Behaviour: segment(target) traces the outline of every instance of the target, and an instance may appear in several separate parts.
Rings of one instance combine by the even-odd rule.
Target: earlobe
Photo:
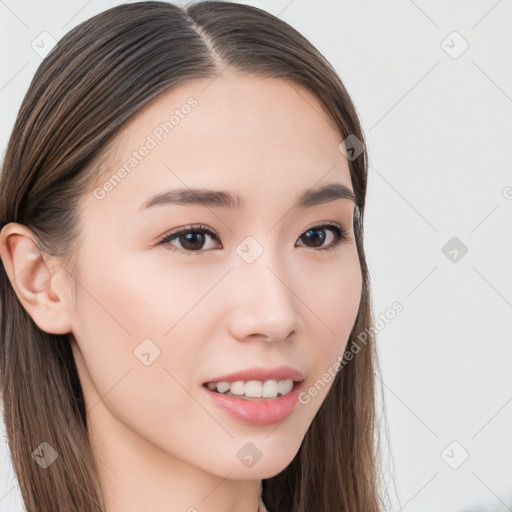
[[[71,331],[71,324],[66,305],[65,289],[62,279],[62,272],[55,271],[51,264],[53,259],[45,255],[36,242],[37,238],[31,230],[22,224],[10,223],[3,227],[0,233],[0,255],[6,272],[17,296],[23,306],[41,330],[55,334],[64,334]]]

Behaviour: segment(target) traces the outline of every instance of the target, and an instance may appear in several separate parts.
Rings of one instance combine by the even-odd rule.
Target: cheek
[[[305,414],[312,420],[325,398],[332,385],[344,353],[359,310],[362,288],[362,277],[358,260],[352,259],[346,261],[347,265],[339,265],[324,269],[318,274],[314,286],[302,286],[300,296],[304,303],[305,332],[304,354],[307,355],[309,371],[303,386],[299,406],[305,406]]]
[[[154,392],[161,388],[164,396],[169,396],[169,392],[180,389],[166,370],[176,375],[179,382],[186,386],[193,372],[191,366],[200,347],[195,345],[200,338],[194,331],[199,322],[190,320],[194,318],[194,306],[207,289],[205,284],[198,289],[192,285],[183,272],[165,273],[157,270],[119,264],[108,266],[109,271],[88,273],[88,278],[83,280],[83,289],[79,296],[74,332],[94,383],[100,395],[106,392],[122,377],[125,382],[138,381],[137,388],[131,391],[133,398],[141,394],[141,400],[147,402],[139,391],[149,387]]]
[[[325,342],[324,348],[332,347],[334,349],[342,347],[346,341],[355,322],[360,303],[362,288],[362,278],[360,266],[356,252],[348,254],[337,261],[333,261],[323,265],[316,261],[303,265],[301,269],[297,269],[297,275],[304,277],[296,281],[295,290],[302,304],[304,321],[306,326],[311,329],[315,329],[317,334],[324,333],[319,338]]]
[[[169,335],[180,326],[180,322],[189,314],[218,278],[214,273],[203,271],[198,267],[185,269],[180,265],[173,265],[161,258],[126,257],[117,262],[104,262],[99,269],[90,269],[82,279],[84,289],[76,309],[86,329],[94,331],[94,338],[110,336],[129,341],[129,347],[134,347],[136,342],[147,338],[161,339]]]
[[[110,272],[88,274],[89,278],[83,280],[83,290],[79,294],[75,334],[86,368],[81,380],[84,390],[89,399],[88,407],[91,414],[104,419],[106,410],[119,421],[115,428],[128,429],[170,452],[176,452],[176,446],[183,446],[183,457],[188,453],[186,439],[197,439],[204,435],[204,411],[186,390],[191,388],[192,377],[197,374],[197,354],[201,348],[193,344],[197,336],[193,331],[194,325],[187,313],[205,291],[190,289],[183,275],[173,275],[172,286],[163,281],[159,272],[160,279],[151,279],[151,272],[133,272],[118,265],[112,267]],[[184,418],[196,418],[190,421],[184,430]],[[173,441],[178,433],[183,438],[178,442]]]

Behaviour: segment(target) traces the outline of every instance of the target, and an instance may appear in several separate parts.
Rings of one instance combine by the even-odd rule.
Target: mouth
[[[283,365],[275,368],[255,367],[216,377],[202,384],[206,396],[211,403],[236,420],[245,424],[256,426],[270,425],[282,421],[290,415],[298,404],[298,398],[305,381],[305,375],[300,371],[290,366]]]
[[[276,400],[291,393],[298,388],[303,379],[299,381],[295,381],[290,379],[272,379],[264,381],[251,380],[249,381],[234,381],[232,382],[224,381],[203,383],[203,386],[214,393],[242,400],[251,401],[269,401]]]

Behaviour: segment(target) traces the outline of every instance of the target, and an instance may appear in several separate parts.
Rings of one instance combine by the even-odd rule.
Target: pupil
[[[320,246],[324,243],[325,239],[325,230],[321,229],[317,228],[319,229],[312,229],[305,233],[306,238],[311,241],[312,240],[314,244],[314,246]],[[313,233],[312,237],[310,234]]]
[[[192,250],[196,249],[200,249],[204,242],[204,234],[200,233],[189,233],[181,237],[185,239],[185,244],[181,240],[182,246],[186,249]],[[196,245],[193,245],[195,241]],[[199,242],[199,245],[197,245],[197,242]]]

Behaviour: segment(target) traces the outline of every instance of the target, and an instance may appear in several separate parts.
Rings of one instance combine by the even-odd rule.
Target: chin
[[[220,477],[230,473],[229,479],[241,480],[270,478],[280,473],[290,464],[300,448],[301,439],[291,439],[289,435],[280,435],[276,431],[269,434],[267,433],[259,437],[255,435],[244,438],[236,437],[232,440],[233,452],[235,456],[235,464],[230,457],[226,458],[225,454],[230,452],[229,448],[222,451],[223,463]],[[283,428],[282,434],[287,434],[282,424],[279,429]],[[215,472],[220,472],[218,467]]]

